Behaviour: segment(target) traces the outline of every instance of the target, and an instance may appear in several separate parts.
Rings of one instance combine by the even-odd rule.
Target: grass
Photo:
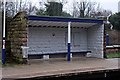
[[[107,58],[120,58],[120,52],[116,52],[118,53],[109,53],[107,54]]]
[[[0,59],[0,68],[2,64],[1,60]]]

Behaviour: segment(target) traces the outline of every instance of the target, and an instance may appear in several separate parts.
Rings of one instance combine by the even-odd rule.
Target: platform
[[[2,69],[3,78],[10,78],[8,79],[13,78],[11,79],[26,78],[40,77],[53,76],[57,76],[66,75],[71,73],[75,73],[90,72],[94,71],[107,70],[120,69],[120,61],[119,63],[120,59],[118,58],[110,59],[106,59],[90,58],[81,57],[77,58],[73,58],[71,62],[66,61],[65,58],[54,59],[44,60],[30,60],[29,63],[31,64],[27,65],[24,65],[12,67],[6,67]]]

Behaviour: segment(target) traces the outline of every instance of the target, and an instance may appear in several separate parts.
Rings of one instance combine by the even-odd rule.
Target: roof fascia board
[[[90,23],[98,23],[103,24],[103,20],[93,19],[86,19],[72,18],[68,18],[54,17],[48,17],[34,16],[28,16],[28,20],[32,20],[41,21],[49,21],[62,22],[77,22]]]

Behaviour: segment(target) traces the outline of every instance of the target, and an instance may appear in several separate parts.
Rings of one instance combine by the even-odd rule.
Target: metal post
[[[4,0],[4,12],[3,16],[4,14],[3,18],[4,16],[3,20],[4,18],[3,23],[3,37],[2,41],[3,39],[2,44],[3,44],[2,49],[2,64],[5,64],[5,19],[6,13],[5,15],[6,11],[5,7],[6,1],[7,0]]]
[[[70,47],[71,39],[71,22],[68,22],[68,49],[67,60],[70,61],[70,49],[71,45]]]

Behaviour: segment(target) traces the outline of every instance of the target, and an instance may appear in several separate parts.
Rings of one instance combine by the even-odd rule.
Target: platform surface
[[[80,57],[78,58],[73,58],[71,62],[67,62],[65,58],[56,59],[42,60],[30,60],[29,63],[31,64],[27,65],[22,65],[11,67],[6,67],[2,68],[2,77],[5,78],[23,78],[38,77],[38,76],[40,77],[56,75],[74,73],[80,72],[83,73],[81,72],[96,71],[102,70],[113,69],[119,69],[120,67],[120,58],[107,59],[103,59],[91,58]]]

